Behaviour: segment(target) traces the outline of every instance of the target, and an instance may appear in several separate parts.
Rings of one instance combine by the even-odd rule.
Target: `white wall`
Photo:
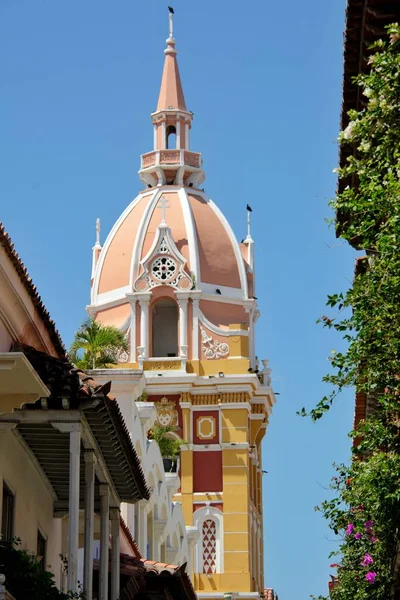
[[[62,520],[53,518],[53,497],[49,488],[35,466],[33,460],[13,432],[0,432],[0,512],[1,510],[3,480],[15,495],[14,508],[14,536],[21,538],[23,549],[36,554],[37,546],[37,533],[39,528],[47,540],[47,548],[46,565],[55,575],[56,583],[60,586],[61,566],[59,555],[62,550]]]
[[[122,504],[122,515],[136,541],[143,556],[152,560],[161,561],[161,548],[164,542],[168,553],[168,540],[178,539],[177,550],[172,557],[169,552],[167,561],[178,565],[184,562],[190,562],[189,546],[181,503],[172,501],[167,483],[162,459],[157,442],[147,440],[147,430],[153,425],[156,414],[154,406],[149,403],[136,403],[132,394],[118,391],[118,403],[131,436],[133,444],[138,453],[147,482],[152,491],[150,500],[138,503],[133,507]],[[147,556],[148,541],[147,526],[149,512],[152,514],[154,537],[152,547],[152,556]],[[145,422],[141,422],[140,413],[143,409],[149,416]],[[175,493],[179,486],[179,479],[177,475],[175,488],[170,492]],[[138,526],[135,531],[135,520]],[[188,572],[192,571],[189,564]],[[110,369],[110,376],[114,375]],[[114,389],[119,389],[116,384]]]

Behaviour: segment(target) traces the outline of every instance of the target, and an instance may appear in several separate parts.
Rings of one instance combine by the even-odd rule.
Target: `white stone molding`
[[[200,274],[199,257],[197,236],[193,214],[188,196],[184,188],[178,190],[178,196],[180,200],[181,207],[186,229],[188,242],[189,258],[190,268],[195,277],[196,285],[198,285],[200,280]]]
[[[224,329],[214,324],[208,320],[199,308],[199,318],[202,325],[203,325],[213,333],[220,336],[229,337],[230,335],[248,337],[248,330],[234,329],[236,330],[230,329]]]
[[[228,357],[229,351],[229,347],[227,343],[218,341],[213,339],[212,337],[208,335],[204,328],[200,324],[200,330],[202,341],[202,350],[206,359],[210,360]]]
[[[231,227],[229,223],[217,205],[211,199],[207,197],[205,193],[199,192],[196,189],[196,194],[203,198],[207,202],[208,202],[222,223],[229,238],[233,248],[239,272],[241,287],[246,298],[248,297],[248,292],[247,279],[245,265],[241,251],[237,240]]]
[[[158,188],[153,194],[152,198],[148,202],[141,219],[134,244],[130,269],[130,278],[129,285],[131,292],[134,288],[134,281],[139,277],[140,259],[143,248],[144,239],[152,216],[162,192]]]

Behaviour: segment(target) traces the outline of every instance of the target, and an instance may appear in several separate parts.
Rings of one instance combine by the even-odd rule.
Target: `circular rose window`
[[[154,278],[160,281],[164,281],[168,280],[174,276],[177,270],[177,266],[175,262],[171,258],[167,257],[160,257],[155,260],[152,265],[152,274]]]

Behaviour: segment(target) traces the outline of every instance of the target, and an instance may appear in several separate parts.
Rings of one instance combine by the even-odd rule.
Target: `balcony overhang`
[[[181,185],[187,182],[195,187],[204,181],[205,176],[202,167],[202,154],[182,149],[164,149],[162,150],[157,150],[141,155],[141,167],[139,171],[139,175],[143,183],[151,186],[156,185],[164,185],[172,177],[176,185]]]
[[[9,412],[14,408],[18,408],[23,403],[29,401],[34,401],[39,398],[46,398],[50,396],[50,392],[37,373],[23,352],[8,352],[6,353],[0,353],[0,413]]]

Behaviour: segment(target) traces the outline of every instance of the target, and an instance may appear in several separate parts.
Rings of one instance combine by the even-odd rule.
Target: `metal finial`
[[[250,224],[251,224],[251,215],[252,209],[250,205],[248,204],[246,205],[247,215],[247,239],[250,240],[251,240]]]
[[[173,39],[173,23],[174,9],[170,6],[168,6],[169,14],[169,39]]]
[[[100,218],[97,218],[96,221],[96,245],[100,245]]]

